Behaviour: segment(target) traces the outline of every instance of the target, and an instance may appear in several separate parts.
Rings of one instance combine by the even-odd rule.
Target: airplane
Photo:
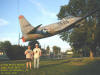
[[[22,41],[24,42],[34,40],[36,40],[48,37],[55,35],[67,30],[71,29],[75,27],[77,27],[77,25],[75,25],[87,17],[93,14],[97,11],[99,11],[97,9],[87,14],[83,17],[75,17],[71,16],[63,18],[63,19],[58,22],[44,26],[40,26],[43,24],[37,25],[39,26],[34,27],[27,21],[23,15],[20,15],[19,17],[19,21],[22,33]]]

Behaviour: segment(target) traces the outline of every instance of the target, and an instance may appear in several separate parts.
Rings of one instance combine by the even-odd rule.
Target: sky
[[[20,15],[24,15],[24,16],[34,27],[40,24],[44,25],[43,26],[53,23],[57,22],[58,20],[56,15],[59,13],[60,9],[61,6],[63,5],[67,5],[69,1],[70,0],[0,0],[0,41],[3,41],[8,40],[13,44],[18,44],[18,40],[19,32],[21,35],[21,33],[18,17]],[[51,49],[54,45],[61,47],[61,51],[65,51],[72,48],[70,46],[67,42],[61,40],[59,36],[60,35],[56,35],[54,36],[38,40],[41,45],[42,48],[45,48],[49,45]],[[23,45],[27,45],[28,43],[29,42],[23,43],[21,39],[20,42],[20,44]]]

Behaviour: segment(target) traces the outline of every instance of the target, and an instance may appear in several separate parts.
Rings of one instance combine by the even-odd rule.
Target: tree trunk
[[[93,52],[94,51],[90,50],[90,59],[94,59]]]

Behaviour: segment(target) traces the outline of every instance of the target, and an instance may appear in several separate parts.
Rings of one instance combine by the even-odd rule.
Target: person
[[[26,71],[28,71],[28,64],[30,67],[31,70],[31,65],[32,55],[33,53],[30,46],[27,47],[29,48],[25,51],[26,59],[27,63],[26,61]]]
[[[35,48],[33,50],[34,64],[34,69],[38,68],[37,69],[39,68],[39,59],[41,55],[41,50],[38,45],[39,44],[35,44]]]

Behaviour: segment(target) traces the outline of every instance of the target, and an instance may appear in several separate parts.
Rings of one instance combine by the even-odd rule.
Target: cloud
[[[0,26],[4,26],[8,24],[8,21],[5,20],[0,18]]]
[[[45,7],[43,7],[43,5],[35,0],[30,0],[30,2],[37,6],[38,10],[45,16],[49,16],[51,18],[56,18],[56,13],[55,12],[51,12],[45,9]]]

